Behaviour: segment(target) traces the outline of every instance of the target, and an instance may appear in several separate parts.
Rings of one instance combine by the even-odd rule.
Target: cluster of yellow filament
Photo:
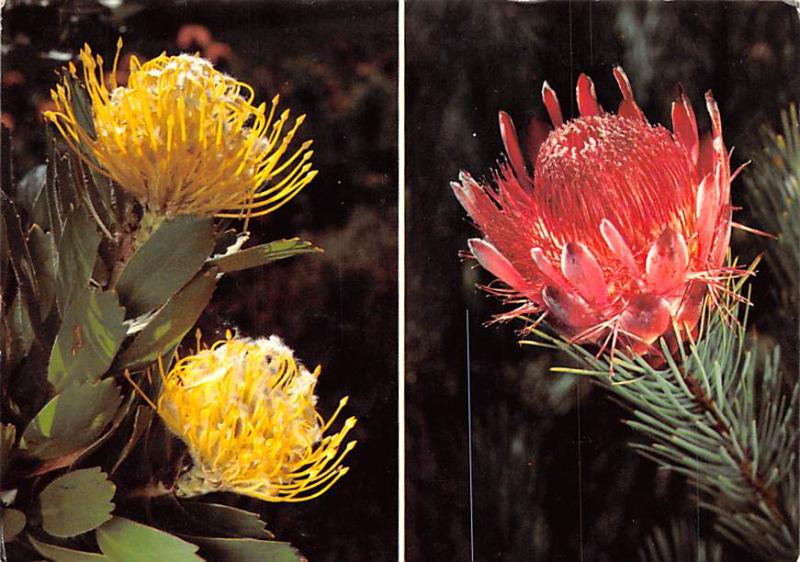
[[[295,361],[291,350],[276,337],[255,340],[235,338],[228,331],[227,338],[203,350],[198,332],[198,349],[195,354],[181,358],[167,374],[160,363],[162,387],[156,409],[169,429],[186,443],[195,464],[179,478],[175,488],[178,495],[188,497],[215,491],[229,491],[273,502],[297,502],[312,499],[324,493],[349,470],[340,463],[356,444],[350,440],[340,452],[344,438],[357,422],[354,417],[348,418],[338,433],[323,437],[348,401],[344,397],[335,412],[326,422],[316,410],[314,390],[320,371],[318,366],[313,373]]]
[[[169,216],[181,214],[210,215],[231,218],[263,216],[285,204],[313,179],[311,141],[304,142],[291,155],[286,152],[305,116],[301,115],[289,127],[289,109],[275,118],[279,97],[273,98],[268,111],[266,102],[254,107],[254,92],[250,86],[215,70],[210,62],[193,55],[168,56],[163,54],[143,64],[131,56],[131,71],[127,86],[119,86],[115,78],[122,43],[120,39],[107,88],[102,57],[94,55],[87,44],[80,53],[83,70],[82,82],[91,103],[94,132],[85,130],[76,116],[69,75],[51,93],[57,109],[45,114],[72,148],[91,166],[113,179],[151,211]],[[71,78],[77,79],[76,67],[70,63]]]

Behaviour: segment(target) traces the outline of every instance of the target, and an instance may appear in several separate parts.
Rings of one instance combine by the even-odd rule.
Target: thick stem
[[[109,278],[108,288],[113,288],[118,280],[125,265],[138,248],[142,246],[158,228],[164,220],[163,216],[154,214],[146,211],[135,229],[126,229],[119,237],[117,251]]]

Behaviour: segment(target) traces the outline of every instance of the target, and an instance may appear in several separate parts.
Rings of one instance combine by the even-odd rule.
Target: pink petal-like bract
[[[671,338],[674,323],[688,332],[695,328],[706,292],[723,291],[726,280],[743,272],[723,265],[730,238],[732,208],[730,201],[730,155],[723,144],[720,112],[710,91],[705,99],[713,130],[701,140],[693,109],[682,88],[672,108],[673,132],[648,122],[636,103],[628,77],[619,66],[613,72],[623,97],[617,114],[605,111],[598,102],[593,81],[582,73],[575,88],[580,116],[564,122],[556,92],[545,82],[542,92],[543,102],[554,128],[538,120],[528,125],[526,143],[521,143],[510,115],[500,112],[500,127],[507,158],[494,175],[494,182],[480,182],[464,171],[452,186],[459,200],[483,234],[484,241],[472,240],[469,245],[478,261],[505,284],[486,288],[518,306],[499,318],[504,319],[534,314],[543,315],[557,330],[574,341],[605,346],[610,340],[622,342],[635,353],[660,355],[654,343],[660,336]]]

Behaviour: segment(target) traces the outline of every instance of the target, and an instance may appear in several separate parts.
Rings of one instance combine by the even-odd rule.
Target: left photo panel
[[[2,167],[0,203],[0,501],[3,507],[0,560],[168,560],[173,562],[396,560],[398,547],[397,222],[398,194],[398,6],[391,1],[251,2],[140,2],[124,0],[86,0],[62,2],[7,1],[2,11]]]

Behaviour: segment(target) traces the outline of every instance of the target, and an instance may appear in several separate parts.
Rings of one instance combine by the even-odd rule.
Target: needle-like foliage
[[[766,127],[761,132],[762,150],[753,154],[752,169],[745,179],[748,189],[749,206],[759,222],[759,227],[777,236],[777,240],[766,254],[766,260],[775,275],[787,283],[782,287],[784,298],[789,297],[789,302],[797,302],[798,282],[800,271],[800,188],[800,122],[798,118],[798,106],[793,104],[781,113],[782,132],[777,133]]]
[[[667,469],[685,476],[696,489],[700,505],[716,515],[715,527],[721,536],[767,560],[795,560],[798,548],[797,410],[800,387],[795,380],[787,384],[780,371],[780,348],[764,352],[746,335],[747,307],[742,304],[743,281],[731,286],[724,305],[730,314],[722,314],[707,306],[697,336],[677,345],[672,353],[664,339],[659,342],[667,363],[657,368],[640,357],[615,357],[611,365],[607,355],[597,357],[585,349],[536,329],[530,331],[537,339],[528,343],[562,350],[583,364],[584,368],[559,368],[554,371],[590,376],[632,412],[626,423],[641,434],[644,439],[631,445],[641,454]]]
[[[642,562],[682,562],[690,560],[697,562],[723,562],[723,549],[718,542],[699,537],[697,529],[692,527],[687,520],[673,520],[668,527],[658,527],[649,535],[640,551],[639,555]]]

